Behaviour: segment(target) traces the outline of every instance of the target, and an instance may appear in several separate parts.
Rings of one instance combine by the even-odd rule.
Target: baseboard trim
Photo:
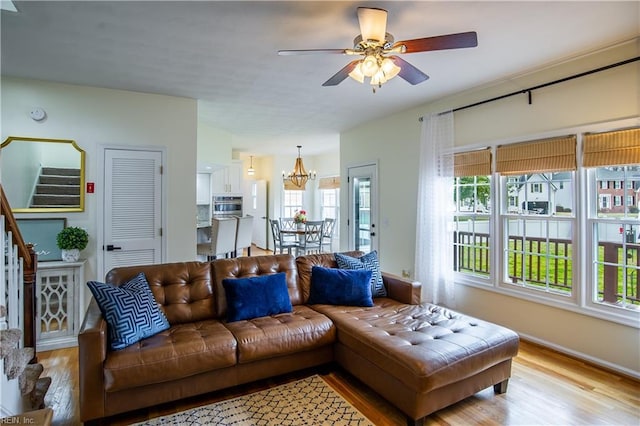
[[[520,337],[524,340],[546,347],[558,352],[594,365],[628,377],[638,381],[640,381],[640,372],[597,358],[581,352],[570,349],[565,347],[527,334],[519,333]]]

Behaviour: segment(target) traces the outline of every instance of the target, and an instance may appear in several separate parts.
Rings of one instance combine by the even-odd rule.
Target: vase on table
[[[302,231],[304,231],[305,227],[305,224],[303,223],[299,223],[295,224],[297,225],[297,230]]]

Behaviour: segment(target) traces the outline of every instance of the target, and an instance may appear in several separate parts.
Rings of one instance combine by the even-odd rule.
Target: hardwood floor
[[[490,387],[473,396],[429,416],[425,424],[432,425],[613,425],[640,425],[640,382],[595,367],[591,365],[528,342],[521,342],[519,355],[514,359],[512,374],[507,393],[497,396]],[[249,393],[318,373],[347,400],[379,426],[405,425],[406,421],[403,414],[347,373],[335,367],[328,371],[309,370],[220,391],[110,418],[104,423],[110,425],[124,425]],[[52,376],[52,384],[45,400],[47,406],[54,410],[53,426],[79,425],[78,352],[76,347],[38,353],[39,360],[45,367],[44,375]]]

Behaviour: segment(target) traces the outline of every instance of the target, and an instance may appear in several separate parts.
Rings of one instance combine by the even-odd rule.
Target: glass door
[[[377,164],[366,164],[368,165],[348,167],[349,197],[349,218],[348,222],[349,238],[349,249],[369,252],[377,249],[378,245],[377,212]]]

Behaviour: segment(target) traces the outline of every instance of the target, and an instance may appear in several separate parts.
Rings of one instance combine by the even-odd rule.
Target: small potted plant
[[[57,246],[62,250],[62,259],[67,262],[74,262],[78,260],[80,251],[86,248],[88,241],[88,234],[86,230],[78,227],[66,227],[57,234]]]

